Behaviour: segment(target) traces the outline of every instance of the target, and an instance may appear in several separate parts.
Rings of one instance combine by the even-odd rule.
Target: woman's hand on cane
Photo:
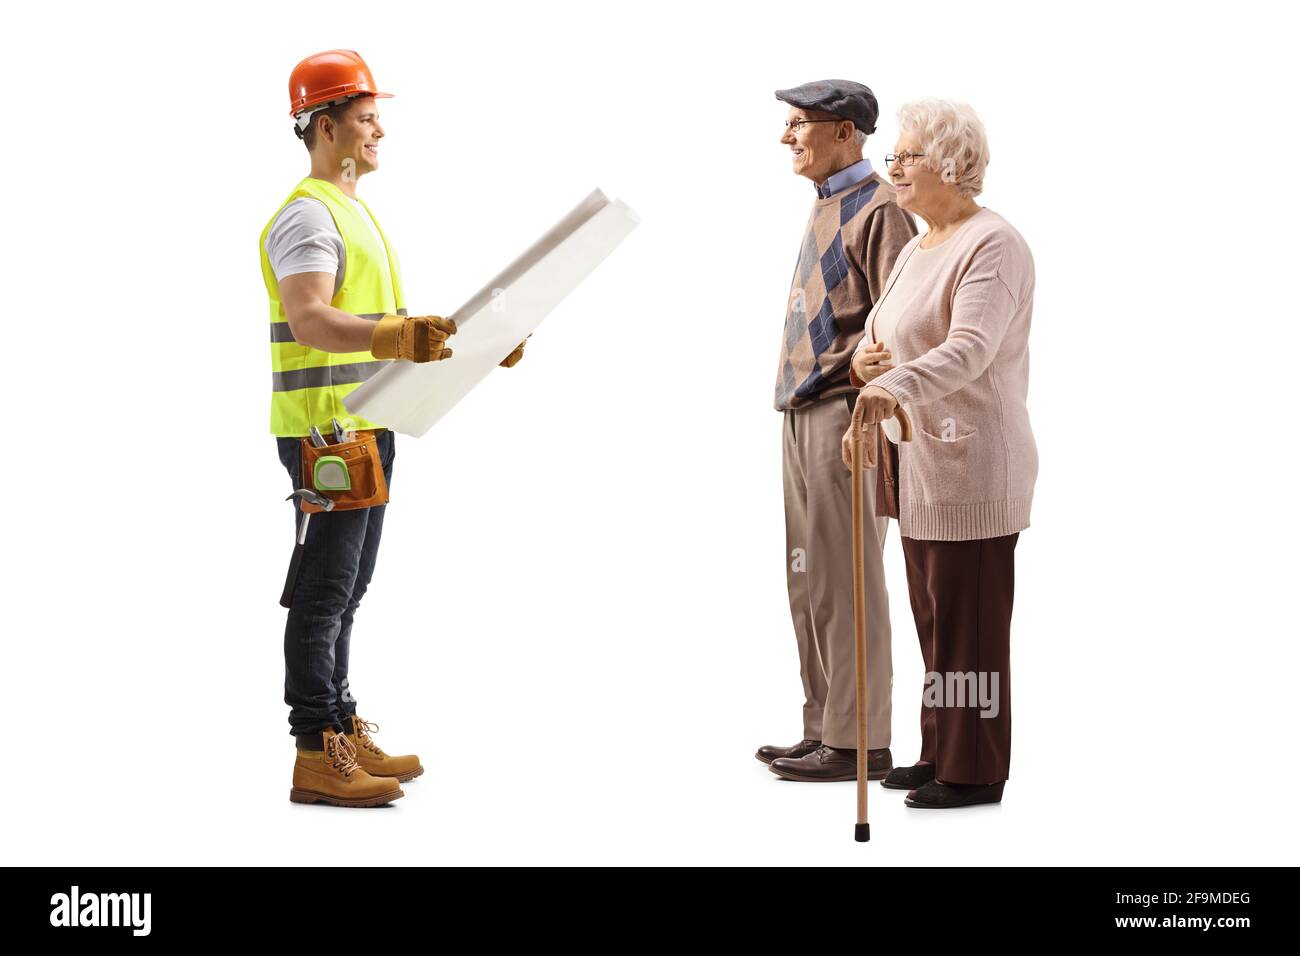
[[[860,434],[865,427],[876,424],[894,415],[898,407],[896,399],[887,390],[869,385],[860,390],[854,409],[850,425],[842,439],[842,460],[847,468],[852,469],[852,448],[855,435]],[[871,467],[875,465],[875,450],[871,442],[864,441],[864,467]]]

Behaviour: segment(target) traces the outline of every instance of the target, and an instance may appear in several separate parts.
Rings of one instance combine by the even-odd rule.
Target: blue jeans
[[[285,629],[285,701],[290,707],[291,734],[305,736],[319,748],[320,734],[326,727],[343,730],[342,721],[356,713],[356,703],[347,680],[350,644],[354,616],[371,579],[377,557],[386,506],[312,514],[302,560]],[[301,446],[299,438],[276,437],[279,455],[292,480],[292,490],[303,487],[301,476]],[[384,474],[391,487],[395,439],[392,430],[382,430],[376,436]],[[295,542],[299,523],[304,517],[295,498]]]

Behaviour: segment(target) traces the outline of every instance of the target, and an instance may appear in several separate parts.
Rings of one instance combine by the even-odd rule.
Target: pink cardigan
[[[998,214],[984,207],[935,249],[918,249],[921,235],[911,240],[899,254],[882,295],[873,308],[860,348],[874,341],[874,319],[904,269],[924,269],[918,291],[902,307],[889,349],[897,367],[870,382],[890,392],[908,412],[914,424],[914,440],[899,446],[899,516],[902,536],[928,540],[966,540],[1008,535],[1028,527],[1038,459],[1026,405],[1029,363],[1028,344],[1035,277],[1031,252],[1020,234]]]

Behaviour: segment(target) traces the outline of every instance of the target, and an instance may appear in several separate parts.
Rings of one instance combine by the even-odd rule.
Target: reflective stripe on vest
[[[372,321],[391,313],[406,314],[396,255],[376,222],[383,243],[377,242],[362,212],[333,184],[309,177],[299,183],[264,228],[259,245],[263,276],[270,303],[270,341],[272,365],[271,432],[278,436],[305,437],[313,423],[324,430],[334,417],[354,428],[377,428],[383,424],[350,414],[342,401],[357,386],[387,364],[366,351],[332,353],[302,345],[293,338],[279,295],[279,287],[265,249],[267,235],[277,215],[290,202],[303,196],[321,201],[328,209],[343,240],[345,252],[344,278],[330,305]],[[389,283],[382,264],[387,260]]]

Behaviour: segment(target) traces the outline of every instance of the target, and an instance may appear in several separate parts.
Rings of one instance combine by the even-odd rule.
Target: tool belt
[[[301,439],[301,478],[303,485],[335,501],[334,511],[358,509],[387,504],[389,499],[388,488],[377,443],[377,430],[356,431],[355,440],[316,447],[309,438]],[[325,510],[301,499],[300,510],[307,513],[317,513]]]

